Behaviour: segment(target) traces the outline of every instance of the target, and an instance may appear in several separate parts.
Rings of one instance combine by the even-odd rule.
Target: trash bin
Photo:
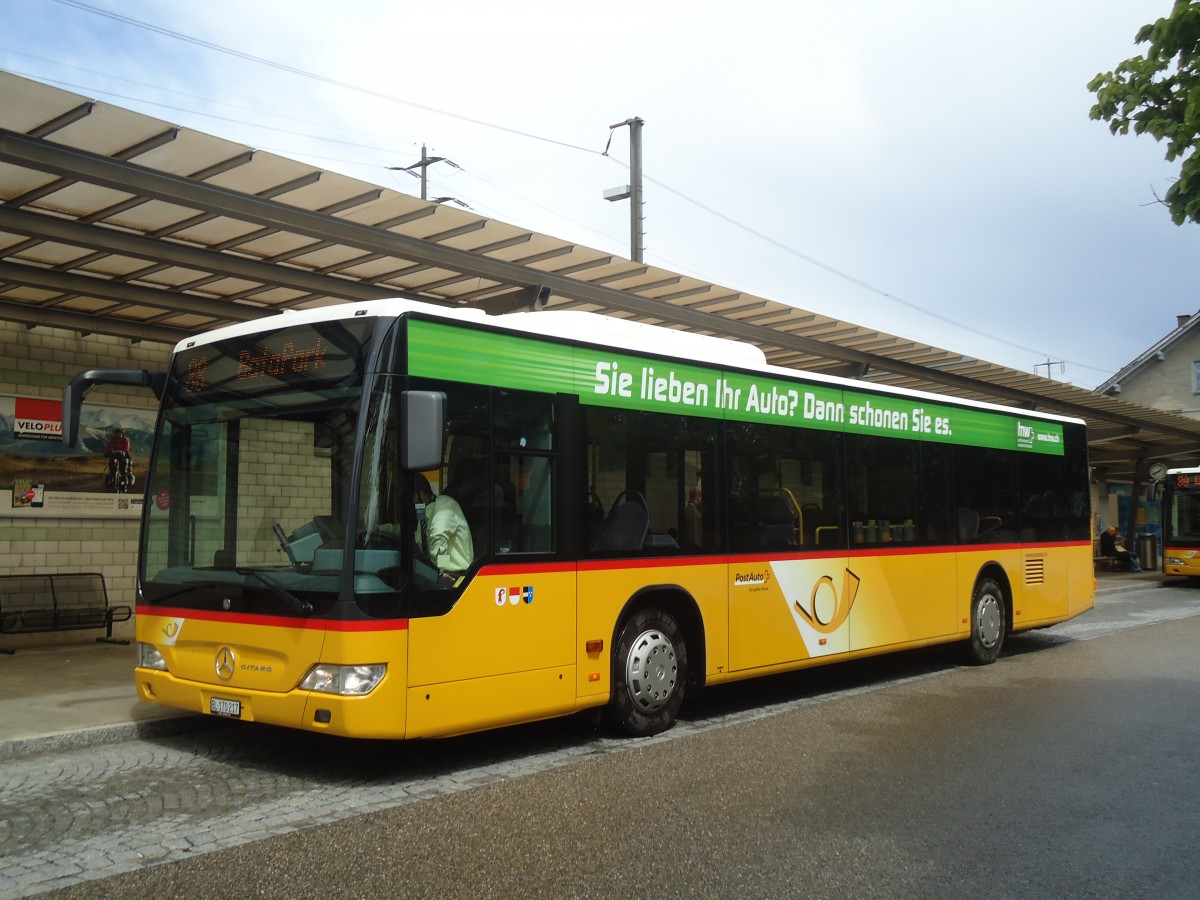
[[[1138,537],[1138,559],[1141,569],[1145,571],[1153,571],[1158,569],[1157,544],[1157,535],[1153,533],[1140,533]]]

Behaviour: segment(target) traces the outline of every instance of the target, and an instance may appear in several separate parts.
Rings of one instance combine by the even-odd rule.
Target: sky
[[[324,0],[0,0],[0,68],[109,103],[419,197],[420,181],[401,170],[427,153],[450,160],[429,166],[429,197],[450,197],[478,214],[618,255],[630,256],[630,205],[603,200],[604,191],[629,182],[630,128],[615,124],[642,118],[646,263],[983,360],[1090,388],[1100,384],[1200,309],[1196,270],[1200,225],[1175,226],[1157,202],[1177,171],[1151,137],[1111,136],[1105,123],[1090,120],[1089,80],[1140,51],[1132,39],[1142,25],[1170,12],[1171,0],[1012,0],[988,5],[951,0],[740,0],[608,0],[602,4],[517,0]]]

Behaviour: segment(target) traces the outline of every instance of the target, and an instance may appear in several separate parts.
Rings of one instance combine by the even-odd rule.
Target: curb
[[[213,717],[195,714],[180,716],[142,722],[133,722],[66,731],[51,734],[0,740],[0,762],[101,746],[133,740],[167,737],[223,727],[229,724]]]

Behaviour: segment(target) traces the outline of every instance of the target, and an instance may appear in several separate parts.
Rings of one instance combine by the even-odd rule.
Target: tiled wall
[[[20,518],[9,516],[0,507],[0,573],[96,571],[104,575],[112,604],[133,604],[138,530],[138,519]],[[63,388],[77,372],[90,368],[123,368],[164,370],[168,361],[169,345],[145,342],[136,345],[127,340],[44,327],[27,328],[14,323],[0,322],[0,394],[47,399],[61,399]],[[136,388],[95,388],[87,401],[121,406],[153,408],[157,403],[149,390]],[[80,631],[41,635],[0,636],[3,647],[16,647],[79,641],[91,642],[99,632]],[[133,621],[116,625],[115,636],[131,638]]]

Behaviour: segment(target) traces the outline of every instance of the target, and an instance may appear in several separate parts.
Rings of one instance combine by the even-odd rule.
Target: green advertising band
[[[540,392],[575,394],[584,404],[779,425],[1063,456],[1063,429],[1060,423],[979,409],[944,405],[913,397],[858,392],[833,386],[652,359],[580,345],[569,345],[412,319],[409,324],[409,370],[412,375]]]

